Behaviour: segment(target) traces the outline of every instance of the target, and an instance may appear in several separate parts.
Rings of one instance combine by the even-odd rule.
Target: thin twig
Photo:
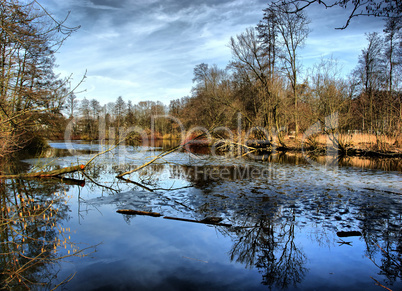
[[[379,281],[370,276],[370,278],[374,280],[376,283],[375,285],[379,286],[387,290],[391,291],[393,290],[385,286],[380,283],[379,282]]]
[[[183,148],[186,148],[184,147],[192,142],[192,141],[204,136],[205,134],[206,133],[202,133],[192,140],[178,146],[176,146],[168,150],[161,153],[151,160],[140,166],[134,169],[120,174],[115,177],[120,178],[121,178],[124,176],[140,170],[140,169],[144,168],[149,165],[152,164],[159,159],[163,158],[163,157],[172,153]]]

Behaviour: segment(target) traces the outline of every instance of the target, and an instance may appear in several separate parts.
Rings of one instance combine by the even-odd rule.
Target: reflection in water
[[[364,239],[366,243],[366,256],[370,258],[377,267],[381,270],[379,274],[386,276],[388,285],[392,285],[397,280],[402,278],[402,209],[400,203],[386,199],[380,199],[373,197],[360,207],[360,229],[362,229]],[[376,257],[380,257],[380,260],[376,260]]]
[[[259,270],[262,275],[262,284],[272,287],[274,286],[280,289],[285,289],[290,286],[296,287],[297,284],[302,282],[306,272],[308,271],[305,266],[307,259],[305,255],[300,248],[296,246],[295,239],[295,227],[293,219],[286,220],[279,224],[273,223],[272,218],[265,217],[256,220],[254,225],[246,228],[239,228],[234,231],[235,236],[233,236],[234,244],[230,252],[231,260],[239,262],[250,268],[255,266]]]
[[[366,255],[379,267],[378,275],[385,277],[387,287],[401,281],[402,234],[401,230],[402,222],[402,204],[398,195],[377,190],[369,190],[362,187],[351,187],[345,177],[317,176],[324,181],[320,185],[315,181],[309,182],[303,174],[297,174],[305,168],[292,169],[296,172],[283,173],[274,167],[266,167],[262,164],[197,166],[181,165],[160,165],[151,165],[133,177],[139,182],[157,188],[160,183],[166,183],[166,179],[186,181],[193,187],[188,190],[172,190],[155,196],[141,192],[129,192],[125,195],[103,202],[116,203],[120,207],[140,210],[161,212],[165,215],[202,219],[206,217],[221,217],[234,226],[230,228],[218,226],[215,228],[233,242],[230,252],[231,261],[240,263],[249,268],[257,268],[262,276],[262,284],[277,289],[302,287],[303,281],[309,271],[307,254],[303,251],[303,244],[297,241],[297,237],[312,231],[310,226],[314,226],[312,238],[321,246],[331,247],[335,240],[342,247],[353,246],[346,236],[360,234],[366,245],[366,250],[357,256]],[[133,218],[126,216],[127,223]],[[305,172],[311,175],[310,169]],[[336,238],[337,233],[342,237]]]
[[[374,158],[354,157],[346,157],[341,160],[340,166],[358,167],[362,169],[380,169],[386,171],[397,171],[402,172],[402,160],[399,158]]]
[[[367,277],[370,282],[367,286],[376,288],[369,275],[375,276],[383,285],[401,287],[402,227],[402,207],[401,196],[391,192],[398,192],[391,182],[395,180],[396,173],[391,174],[340,168],[333,171],[326,171],[312,167],[299,155],[274,154],[266,158],[264,162],[217,159],[189,160],[186,153],[179,153],[176,157],[153,164],[128,177],[137,184],[115,179],[116,174],[135,168],[144,161],[136,158],[135,153],[127,150],[129,163],[123,165],[112,155],[104,155],[86,171],[88,178],[82,192],[90,195],[77,194],[78,220],[90,215],[91,236],[105,231],[109,220],[115,234],[126,237],[131,246],[136,241],[135,249],[140,249],[140,253],[112,239],[105,252],[111,252],[109,259],[122,269],[129,269],[133,264],[132,260],[122,258],[128,253],[137,260],[150,261],[167,269],[176,262],[166,255],[186,236],[179,222],[166,233],[159,225],[161,218],[122,216],[132,228],[124,228],[116,222],[120,215],[115,213],[116,208],[156,212],[166,216],[199,220],[209,217],[220,217],[232,227],[214,225],[214,230],[220,233],[229,244],[225,250],[228,254],[227,260],[253,270],[258,270],[258,282],[272,289],[313,289],[327,283],[315,269],[323,267],[328,261],[311,263],[315,256],[334,259],[322,249],[340,252],[353,248],[354,253],[345,262],[360,267],[355,260],[366,260],[378,273],[373,275],[365,265],[359,276]],[[4,282],[26,262],[27,258],[41,258],[40,263],[32,265],[23,278],[15,275],[9,283],[11,287],[17,286],[19,278],[28,285],[28,281],[48,283],[53,279],[45,276],[58,258],[68,255],[68,248],[64,250],[62,234],[57,225],[68,218],[64,197],[54,194],[62,190],[71,193],[68,187],[62,188],[56,184],[40,185],[33,181],[13,181],[2,182],[2,207],[10,212],[3,211],[3,222],[18,218],[22,223],[6,223],[1,227],[2,260],[19,263],[10,271],[2,270]],[[156,256],[154,247],[158,239],[172,242]],[[132,229],[139,230],[141,223],[149,223],[150,219],[155,222],[149,230],[132,234]],[[230,267],[217,263],[213,267],[228,270],[226,274],[230,278]],[[89,210],[96,208],[102,215],[94,219]],[[103,274],[109,279],[101,256],[99,260]],[[315,285],[305,285],[312,277],[319,282]],[[203,269],[198,266],[189,270],[195,273]],[[319,246],[312,254],[309,244]],[[190,265],[182,264],[178,270],[183,270]],[[331,270],[343,275],[344,270]],[[333,280],[329,288],[337,288]],[[31,247],[31,256],[25,255]],[[352,283],[348,286],[363,288]],[[217,250],[207,250],[216,255]],[[195,242],[194,249],[201,247]],[[56,247],[56,254],[50,251]],[[173,273],[180,279],[181,274]]]
[[[22,288],[29,289],[35,286],[51,286],[53,280],[57,278],[57,263],[62,259],[73,256],[84,255],[84,249],[80,250],[77,244],[71,242],[70,229],[61,227],[59,223],[69,219],[67,202],[65,192],[68,188],[62,188],[59,183],[48,183],[44,184],[33,181],[16,180],[0,180],[0,205],[1,209],[0,230],[0,247],[1,275],[0,280],[3,288],[15,290]]]
[[[262,283],[276,288],[283,289],[301,283],[307,271],[307,258],[301,247],[297,245],[295,237],[295,226],[301,227],[303,232],[303,226],[312,223],[322,234],[314,236],[320,245],[328,244],[326,231],[335,232],[345,229],[345,233],[361,232],[367,247],[365,254],[381,269],[378,274],[387,277],[386,285],[391,286],[397,281],[402,279],[402,216],[402,204],[398,195],[361,189],[351,190],[346,187],[339,189],[339,187],[311,189],[311,185],[299,185],[300,191],[277,191],[286,187],[289,180],[277,181],[271,170],[261,177],[266,183],[256,184],[253,176],[241,175],[247,171],[237,166],[217,166],[209,168],[209,174],[215,169],[226,173],[225,179],[218,179],[216,175],[199,175],[206,172],[206,168],[188,167],[170,167],[170,172],[178,177],[185,177],[196,187],[203,190],[203,195],[190,198],[196,217],[224,215],[235,227],[231,229],[219,229],[233,239],[233,246],[230,252],[231,260],[259,269],[263,276]],[[249,166],[248,172],[262,173]],[[271,188],[274,184],[274,191],[265,187]]]
[[[402,160],[399,158],[380,158],[376,157],[340,156],[313,155],[298,153],[289,153],[279,152],[274,154],[264,155],[258,157],[258,160],[264,161],[270,163],[274,163],[298,165],[308,165],[309,163],[307,159],[319,163],[317,164],[325,165],[331,167],[354,167],[364,169],[380,169],[386,171],[397,171],[402,172]]]
[[[208,171],[206,167],[199,168],[191,167],[184,167],[182,173],[176,168],[171,172],[181,176],[186,173],[188,178],[196,187],[203,188],[213,185],[220,190],[218,195],[212,188],[208,194],[202,197],[206,200],[199,202],[200,207],[194,211],[201,212],[204,216],[221,214],[214,209],[225,210],[226,218],[234,224],[235,228],[218,228],[223,234],[231,237],[233,244],[230,254],[231,260],[243,264],[248,268],[257,268],[262,275],[262,284],[281,289],[285,289],[291,286],[296,287],[303,279],[308,270],[305,266],[307,259],[301,248],[296,245],[295,237],[296,215],[294,209],[285,210],[286,205],[279,204],[281,201],[275,197],[266,197],[259,188],[249,188],[250,193],[246,194],[241,192],[230,195],[226,192],[225,181],[219,179],[211,173],[224,172],[226,178],[233,182],[246,182],[261,173],[261,169],[235,166],[225,167],[216,166]],[[265,178],[270,178],[271,172],[266,172]],[[234,203],[226,200],[238,200]]]

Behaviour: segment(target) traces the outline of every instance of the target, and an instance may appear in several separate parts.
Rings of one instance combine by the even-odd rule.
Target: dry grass
[[[387,152],[402,152],[402,134],[396,137],[392,137],[381,135],[377,136],[373,134],[369,134],[340,134],[337,138],[342,145],[345,145],[349,148],[365,150]],[[315,146],[320,147],[325,147],[329,144],[332,144],[331,140],[329,139],[327,135],[321,134],[310,138],[310,140],[302,140],[302,135],[298,136],[297,140],[294,136],[286,136],[284,140],[288,147],[301,148],[301,142],[303,142],[305,146],[314,143]],[[273,142],[276,142],[275,138]]]

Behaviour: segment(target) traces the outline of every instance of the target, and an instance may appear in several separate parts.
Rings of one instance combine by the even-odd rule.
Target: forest
[[[311,68],[302,68],[299,53],[308,37],[310,19],[303,9],[290,13],[292,3],[269,3],[263,11],[263,18],[253,27],[247,28],[243,33],[233,36],[228,40],[233,59],[223,69],[214,64],[201,63],[194,67],[192,79],[194,85],[189,95],[166,104],[159,101],[142,101],[135,104],[121,95],[113,102],[102,104],[95,98],[78,99],[75,88],[71,88],[69,78],[61,79],[54,73],[56,51],[77,28],[70,28],[52,18],[34,2],[25,6],[17,1],[1,1],[0,104],[0,158],[23,149],[36,150],[46,144],[46,139],[63,139],[69,124],[68,138],[88,140],[117,139],[121,129],[135,127],[140,128],[156,139],[179,139],[183,125],[186,130],[204,128],[209,131],[224,127],[239,136],[251,131],[248,135],[260,140],[269,140],[279,148],[300,148],[302,141],[315,148],[321,141],[321,136],[337,134],[336,147],[343,149],[353,146],[367,148],[380,152],[397,151],[401,146],[402,96],[402,46],[401,17],[384,17],[383,33],[366,32],[367,44],[362,49],[354,70],[347,76],[342,75],[338,59],[324,58]],[[336,117],[336,126],[328,125],[328,118]],[[312,126],[317,126],[322,130],[311,133]],[[213,137],[226,137],[222,132]],[[238,131],[241,117],[241,132]]]

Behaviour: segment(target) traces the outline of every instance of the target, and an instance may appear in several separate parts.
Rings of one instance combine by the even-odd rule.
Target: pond
[[[172,153],[139,171],[126,176],[126,180],[117,179],[116,175],[135,168],[150,160],[163,151],[163,147],[120,147],[98,157],[85,173],[68,174],[66,179],[27,180],[15,179],[1,181],[0,188],[2,213],[1,238],[2,285],[15,290],[28,288],[49,290],[58,287],[64,290],[344,290],[384,290],[379,284],[396,291],[402,289],[402,178],[400,160],[391,160],[391,165],[383,160],[343,160],[326,166],[299,155],[273,155],[263,161],[181,152]],[[42,158],[24,160],[8,171],[34,170],[39,167],[50,169],[85,163],[102,148],[97,144],[52,142],[52,149]],[[160,217],[116,213],[122,209],[159,213]]]

